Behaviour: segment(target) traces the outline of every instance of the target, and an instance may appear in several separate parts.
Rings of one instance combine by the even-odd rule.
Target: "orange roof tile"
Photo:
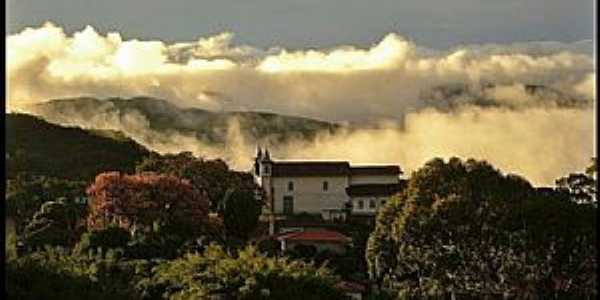
[[[328,230],[320,230],[316,231],[307,231],[287,233],[279,236],[276,238],[279,240],[307,241],[315,241],[338,242],[343,243],[351,241],[351,238],[337,232]]]

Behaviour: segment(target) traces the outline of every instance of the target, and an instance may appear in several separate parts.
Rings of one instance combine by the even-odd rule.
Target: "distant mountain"
[[[532,107],[547,107],[552,106],[566,108],[583,108],[591,106],[592,102],[586,99],[582,99],[543,85],[528,85],[507,87],[491,84],[487,84],[479,86],[472,86],[464,84],[457,84],[453,85],[448,85],[436,86],[430,89],[421,91],[419,98],[423,107],[433,107],[445,111],[453,110],[468,105],[482,107],[501,107],[511,109],[518,109]],[[512,89],[511,93],[502,94],[502,89],[506,90]]]
[[[91,131],[75,128],[64,127],[49,123],[37,117],[24,114],[6,114],[6,163],[7,177],[12,177],[21,172],[70,179],[90,180],[97,174],[103,171],[118,171],[129,172],[133,171],[136,163],[149,154],[148,150],[118,132],[104,131],[95,130]]]
[[[200,140],[209,144],[220,144],[224,143],[232,124],[239,124],[239,128],[244,137],[259,141],[267,141],[273,143],[280,143],[293,138],[306,139],[312,138],[319,132],[326,131],[333,132],[338,129],[341,125],[306,118],[263,112],[217,112],[196,108],[187,108],[179,107],[165,100],[146,97],[137,97],[132,99],[112,98],[107,99],[83,98],[57,99],[28,107],[27,110],[48,120],[56,123],[77,125],[88,128],[98,128],[99,123],[106,122],[114,122],[115,118],[120,122],[130,122],[134,119],[143,121],[151,130],[165,133],[174,132],[194,135]]]

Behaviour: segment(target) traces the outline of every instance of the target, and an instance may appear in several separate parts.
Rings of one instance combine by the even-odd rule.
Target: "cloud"
[[[333,157],[347,159],[355,163],[399,163],[408,174],[433,157],[442,157],[447,158],[454,156],[469,158],[486,159],[502,170],[522,175],[538,185],[551,184],[560,175],[579,171],[587,165],[594,150],[594,123],[592,109],[546,109],[538,108],[521,111],[510,110],[502,108],[485,109],[481,108],[464,108],[451,113],[444,113],[434,110],[429,110],[408,114],[404,128],[386,128],[343,132],[334,135],[323,134],[314,141],[286,146],[273,152],[275,157],[325,159]]]
[[[61,28],[49,22],[39,28],[29,28],[7,38],[9,106],[83,95],[132,97],[142,95],[164,98],[177,103],[211,109],[241,109],[264,110],[335,120],[359,119],[385,115],[400,115],[418,107],[420,93],[433,87],[459,83],[470,85],[489,83],[504,85],[543,84],[569,94],[591,96],[589,88],[583,84],[595,71],[592,57],[583,50],[585,43],[524,43],[509,45],[469,45],[445,51],[421,48],[406,38],[392,33],[370,48],[362,49],[351,46],[295,51],[277,48],[263,50],[244,45],[233,45],[233,33],[224,33],[196,41],[170,44],[160,41],[123,40],[119,33],[108,33],[103,36],[89,26],[68,37]],[[205,90],[223,94],[229,101],[221,101],[223,97],[207,97]]]
[[[462,155],[488,159],[509,171],[521,172],[539,183],[551,183],[553,178],[584,167],[593,152],[593,104],[595,100],[595,68],[589,40],[574,43],[542,42],[503,44],[466,45],[443,51],[421,47],[405,37],[392,32],[367,49],[344,44],[328,49],[261,49],[247,45],[235,45],[233,33],[224,33],[190,42],[166,43],[162,41],[123,40],[119,33],[101,34],[89,26],[69,36],[57,25],[48,23],[38,28],[29,28],[7,37],[7,109],[20,109],[55,98],[90,96],[98,98],[148,96],[165,99],[177,105],[215,110],[256,110],[303,116],[338,122],[381,124],[382,119],[393,122],[393,128],[344,132],[333,136],[325,134],[314,140],[274,146],[282,156],[350,159],[356,162],[375,162],[398,163],[411,169],[434,156]],[[106,120],[78,118],[82,112],[74,111],[60,122],[122,130],[146,145],[164,152],[192,151],[207,156],[223,156],[240,168],[247,167],[256,142],[240,134],[239,125],[232,122],[226,149],[209,145],[184,132],[159,133],[154,131],[147,116],[133,112],[125,117],[105,115]]]

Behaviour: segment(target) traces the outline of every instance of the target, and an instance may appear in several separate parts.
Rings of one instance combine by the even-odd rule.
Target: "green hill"
[[[7,177],[12,177],[19,173],[27,173],[61,178],[89,180],[102,171],[133,171],[136,163],[149,153],[148,150],[117,132],[99,131],[89,131],[78,128],[55,125],[33,116],[24,114],[6,114],[6,163]]]
[[[57,99],[28,107],[27,110],[52,122],[62,124],[73,124],[88,128],[98,128],[98,124],[111,120],[127,120],[128,116],[143,117],[151,130],[166,133],[174,131],[195,136],[200,140],[208,144],[220,144],[224,143],[231,125],[237,122],[242,134],[249,139],[263,142],[280,143],[292,139],[312,139],[318,132],[327,131],[332,132],[338,129],[339,125],[327,122],[301,117],[283,115],[265,112],[227,111],[216,112],[197,108],[179,107],[165,100],[146,97],[137,97],[129,99],[115,98],[101,99],[81,97],[82,98]],[[123,121],[122,126],[127,126],[127,122]]]

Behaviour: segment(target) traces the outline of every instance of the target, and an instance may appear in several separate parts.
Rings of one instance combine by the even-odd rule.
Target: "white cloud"
[[[444,51],[424,48],[397,34],[390,34],[368,49],[344,45],[328,49],[289,50],[280,48],[260,49],[246,45],[234,45],[232,33],[224,33],[192,42],[166,43],[162,41],[123,40],[119,33],[100,34],[90,26],[68,37],[59,26],[49,23],[39,28],[31,28],[7,37],[8,109],[20,108],[50,99],[85,95],[97,97],[130,97],[142,95],[166,99],[176,104],[218,110],[258,110],[306,116],[335,121],[356,121],[391,119],[404,124],[404,128],[379,132],[363,131],[326,137],[305,145],[301,148],[279,145],[281,152],[291,156],[306,156],[397,163],[414,167],[435,155],[448,156],[455,154],[485,158],[510,171],[522,172],[539,182],[548,183],[553,178],[583,166],[593,154],[593,117],[591,107],[561,108],[525,91],[525,84],[543,85],[559,92],[558,97],[577,97],[594,102],[596,69],[587,43],[537,42],[512,44],[467,45]],[[87,120],[87,125],[103,127],[111,126],[124,131],[150,146],[163,151],[190,150],[207,155],[225,155],[238,166],[245,166],[254,148],[253,141],[237,136],[234,124],[230,146],[236,151],[211,148],[195,138],[176,132],[163,136],[151,131],[144,116],[133,115],[127,120]],[[470,87],[474,92],[461,96],[458,112],[442,113],[428,111],[428,107],[443,107],[438,103],[420,100],[425,90],[457,84]],[[494,100],[494,109],[477,108],[480,96]],[[65,117],[81,123],[86,123],[73,115]],[[491,82],[494,88],[480,88]]]

